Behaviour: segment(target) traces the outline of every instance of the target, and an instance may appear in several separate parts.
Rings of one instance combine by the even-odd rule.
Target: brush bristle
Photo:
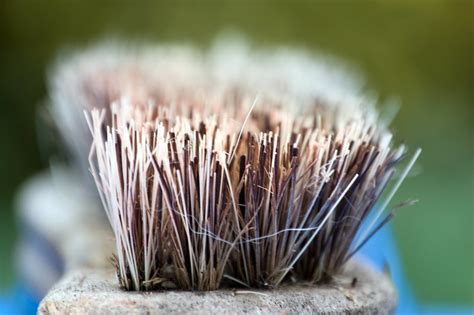
[[[391,135],[379,121],[371,101],[357,93],[357,84],[344,81],[339,68],[335,70],[337,79],[329,80],[344,87],[330,90],[320,81],[335,74],[326,65],[298,52],[287,51],[274,54],[267,52],[252,53],[248,51],[234,55],[239,46],[226,46],[225,53],[191,54],[182,52],[179,57],[167,50],[150,50],[140,58],[130,58],[140,75],[130,75],[129,64],[118,62],[112,66],[113,72],[103,72],[105,85],[94,85],[96,77],[91,79],[89,91],[99,90],[85,108],[87,122],[93,138],[89,158],[90,166],[115,237],[117,251],[115,259],[121,287],[131,290],[145,290],[173,287],[183,289],[212,290],[228,285],[242,285],[250,287],[276,287],[291,277],[316,283],[332,278],[367,239],[392,217],[392,213],[365,234],[357,244],[352,244],[360,227],[388,184],[405,152],[404,147],[392,148]],[[221,58],[227,54],[232,62],[240,60],[239,72]],[[166,65],[155,65],[152,51],[158,60],[167,60]]]

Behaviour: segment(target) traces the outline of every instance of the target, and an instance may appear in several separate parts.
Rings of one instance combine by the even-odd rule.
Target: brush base
[[[138,292],[127,292],[119,289],[117,279],[114,270],[82,269],[71,271],[52,289],[42,302],[38,310],[38,314],[244,314],[383,314],[394,313],[397,301],[397,294],[389,278],[384,275],[369,268],[359,262],[349,262],[344,272],[329,284],[319,286],[303,285],[287,285],[271,290],[221,290],[206,292],[172,291]]]

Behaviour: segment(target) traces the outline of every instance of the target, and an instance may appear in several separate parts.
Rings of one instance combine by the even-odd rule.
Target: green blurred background
[[[474,108],[473,5],[471,1],[427,1],[393,2],[386,1],[338,2],[280,2],[244,1],[184,2],[44,1],[11,1],[0,4],[0,220],[0,287],[6,288],[14,278],[13,257],[16,234],[13,200],[15,191],[21,182],[47,165],[40,157],[35,127],[36,109],[45,97],[45,70],[60,48],[71,46],[84,45],[109,36],[134,39],[186,41],[206,46],[224,29],[240,31],[257,44],[293,44],[335,55],[351,63],[366,75],[369,88],[378,92],[382,101],[394,96],[401,100],[401,109],[392,126],[397,139],[405,141],[412,149],[419,146],[424,150],[418,164],[418,175],[407,180],[395,199],[419,198],[420,202],[415,206],[400,211],[394,221],[394,228],[405,270],[417,297],[423,302],[474,304],[473,139]]]

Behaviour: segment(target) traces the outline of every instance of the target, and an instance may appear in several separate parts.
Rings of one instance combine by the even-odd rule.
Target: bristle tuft
[[[130,290],[149,290],[157,288],[176,288],[194,290],[213,290],[225,286],[276,287],[290,278],[318,283],[332,278],[360,246],[391,218],[391,213],[380,223],[377,216],[357,244],[353,244],[361,225],[388,185],[405,153],[405,147],[392,148],[390,133],[379,122],[371,101],[349,88],[346,96],[327,91],[309,85],[298,75],[307,75],[308,80],[322,79],[329,70],[321,70],[316,61],[297,53],[244,55],[239,59],[248,73],[236,78],[216,55],[181,54],[182,59],[160,52],[159,57],[171,57],[168,67],[129,57],[125,67],[119,62],[103,74],[100,87],[90,85],[86,110],[86,120],[92,135],[92,147],[89,157],[90,167],[115,236],[117,252],[114,258],[121,286]],[[383,204],[380,215],[417,158],[418,151]],[[259,65],[262,55],[273,61]],[[281,56],[291,56],[292,64],[286,64]],[[295,85],[296,76],[302,86]],[[182,70],[189,65],[191,70]]]

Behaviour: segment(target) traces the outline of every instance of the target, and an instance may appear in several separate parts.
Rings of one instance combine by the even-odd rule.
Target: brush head
[[[383,192],[405,152],[404,146],[392,148],[391,134],[379,120],[372,101],[361,93],[359,82],[328,60],[314,58],[300,51],[285,49],[274,51],[254,51],[241,44],[222,43],[205,53],[180,46],[147,48],[131,51],[109,47],[91,51],[79,56],[57,73],[70,76],[67,90],[58,74],[55,101],[59,119],[69,116],[71,122],[80,123],[66,106],[68,98],[75,98],[77,109],[86,109],[86,119],[92,138],[92,148],[89,155],[90,166],[108,218],[114,231],[117,251],[114,258],[121,287],[133,290],[168,288],[211,290],[227,285],[255,287],[274,287],[291,279],[320,283],[336,275],[358,247],[351,247],[361,224]],[[390,215],[373,229],[378,229],[392,217]],[[81,129],[69,124],[74,129],[69,136]]]

